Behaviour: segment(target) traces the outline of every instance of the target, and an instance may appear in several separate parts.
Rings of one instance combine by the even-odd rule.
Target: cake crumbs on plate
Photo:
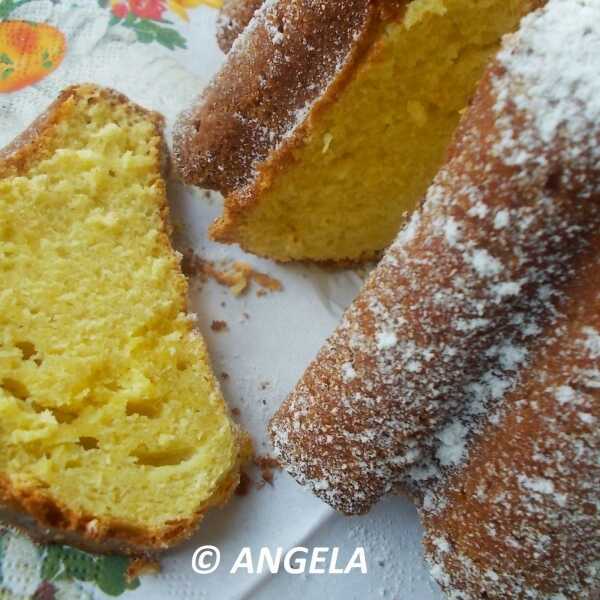
[[[257,484],[257,488],[259,489],[265,486],[266,484],[273,485],[274,475],[274,470],[281,470],[281,466],[279,462],[276,458],[269,456],[256,456],[254,459],[254,464],[260,469],[262,481]]]
[[[211,324],[211,330],[215,332],[219,332],[228,331],[229,328],[227,322],[222,320],[213,320]]]
[[[281,469],[280,463],[275,458],[268,456],[255,456],[253,460],[253,466],[257,468],[260,472],[260,480],[255,482],[253,478],[249,475],[247,471],[242,471],[240,478],[240,482],[234,493],[238,496],[247,496],[253,485],[256,490],[264,488],[267,484],[273,486],[275,471]]]
[[[142,575],[155,575],[159,573],[161,569],[159,561],[155,559],[146,557],[137,557],[130,560],[128,567],[125,574],[127,581],[131,582],[133,580]]]
[[[183,272],[188,278],[196,277],[204,281],[211,277],[219,284],[229,288],[233,295],[237,297],[248,291],[253,281],[260,287],[256,296],[263,296],[269,293],[283,291],[283,285],[279,280],[265,273],[256,270],[249,264],[243,261],[223,261],[217,265],[213,262],[199,257],[190,247],[182,253],[181,267]]]
[[[256,271],[252,271],[252,277],[265,293],[269,291],[275,292],[276,291],[281,291],[283,288],[282,283],[276,278],[272,277],[267,274]]]

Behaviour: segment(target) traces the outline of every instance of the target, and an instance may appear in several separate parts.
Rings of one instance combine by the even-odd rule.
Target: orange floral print
[[[49,25],[22,21],[2,21],[0,25],[0,93],[12,92],[33,84],[41,80],[58,68],[64,58],[66,50],[66,41],[64,35],[57,29]]]

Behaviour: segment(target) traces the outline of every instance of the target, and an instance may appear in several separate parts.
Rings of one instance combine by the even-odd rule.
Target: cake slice
[[[189,183],[217,190],[226,195],[224,216],[213,225],[211,233],[216,241],[240,244],[246,251],[280,260],[354,261],[374,257],[392,241],[406,213],[416,206],[442,162],[451,135],[502,35],[516,28],[521,18],[541,0],[300,0],[266,1],[234,43],[222,68],[196,105],[180,117],[175,138],[175,157],[181,177]],[[249,3],[239,0],[242,15]]]
[[[163,160],[162,118],[135,105],[112,90],[85,85],[68,88],[42,117],[0,155],[0,518],[19,525],[42,539],[58,540],[94,551],[116,551],[134,554],[167,548],[191,534],[207,508],[224,503],[238,482],[242,435],[232,421],[210,366],[206,348],[186,310],[187,284],[170,243],[165,181],[160,173]]]

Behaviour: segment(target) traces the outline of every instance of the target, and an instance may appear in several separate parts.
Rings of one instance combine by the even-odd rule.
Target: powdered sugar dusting
[[[398,340],[394,331],[387,330],[381,332],[376,335],[377,343],[377,348],[382,351],[387,350],[393,348],[397,345]]]
[[[267,158],[294,137],[304,125],[308,126],[312,110],[355,59],[357,43],[365,33],[370,7],[364,0],[342,0],[336,3],[326,3],[310,0],[302,4],[301,11],[297,3],[265,0],[233,43],[224,65],[194,106],[180,115],[175,130],[174,156],[180,172],[185,181],[227,193],[234,189],[241,189],[259,176],[259,167]],[[226,16],[222,26],[230,29],[237,25]]]
[[[584,331],[586,338],[584,343],[586,348],[593,358],[600,358],[600,333],[592,327],[585,327]]]
[[[600,82],[598,77],[597,58],[600,54],[600,4],[594,0],[551,0],[548,9],[525,18],[518,39],[519,49],[509,43],[499,55],[499,60],[516,85],[505,86],[503,77],[499,78],[496,87],[498,95],[497,110],[501,115],[508,104],[514,105],[518,111],[527,113],[531,120],[532,129],[515,141],[513,128],[508,126],[497,148],[510,165],[542,160],[538,150],[540,144],[556,144],[559,139],[567,143],[561,149],[570,160],[581,158],[597,161],[600,157],[600,149],[596,144],[590,145],[589,138],[594,133],[589,124],[600,123]],[[518,51],[523,46],[527,46],[527,52]]]
[[[407,486],[421,501],[421,510],[432,535],[427,546],[432,573],[452,598],[509,597],[549,599],[547,592],[570,599],[588,598],[600,581],[594,568],[564,568],[550,560],[576,545],[584,566],[600,555],[598,468],[600,442],[594,426],[599,416],[600,350],[598,293],[583,300],[590,280],[600,280],[598,232],[600,228],[600,111],[600,74],[597,67],[600,5],[592,0],[550,0],[547,7],[526,20],[521,33],[509,39],[473,106],[473,112],[497,124],[491,133],[472,126],[456,143],[450,163],[438,175],[422,207],[403,230],[270,426],[275,447],[290,472],[333,506],[348,513],[362,513],[388,491]],[[567,59],[557,55],[568,41]],[[344,375],[347,364],[352,364],[352,380]],[[454,537],[461,538],[461,552],[454,549]],[[492,549],[504,546],[511,549],[502,555]],[[465,519],[472,509],[480,518]]]
[[[516,382],[502,391],[503,401],[488,413],[482,434],[469,437],[478,452],[467,455],[466,466],[444,472],[423,489],[422,513],[431,532],[426,542],[432,574],[450,596],[468,600],[482,597],[577,600],[594,598],[600,586],[600,573],[593,567],[600,552],[600,491],[598,487],[600,438],[594,427],[600,413],[598,389],[600,337],[590,321],[599,322],[600,295],[592,286],[600,276],[600,246],[596,240],[594,250],[579,274],[572,273],[583,290],[592,288],[592,296],[584,299],[584,290],[573,291],[568,303],[564,297],[551,309],[553,326],[540,338],[536,347],[496,346],[497,359],[507,367],[520,365]],[[517,167],[513,178],[521,190],[549,181],[547,197],[540,196],[540,208],[547,211],[561,194],[570,193],[574,204],[565,220],[573,217],[578,200],[599,204],[600,178],[597,166],[600,155],[600,72],[596,66],[600,43],[600,3],[584,0],[551,0],[545,9],[525,19],[521,32],[510,41],[498,58],[504,71],[494,79],[498,134],[493,150],[506,166]],[[522,292],[532,282],[526,278],[500,284],[495,289],[499,301]],[[437,543],[438,536],[452,530],[462,551],[442,552]],[[587,221],[570,226],[593,239],[598,209],[588,211]],[[494,216],[494,227],[499,230],[514,224],[513,211],[503,209]],[[540,286],[540,297],[556,295],[556,279],[552,286]],[[536,231],[533,213],[520,222],[528,231]],[[470,211],[484,219],[488,212],[478,204]],[[473,497],[464,493],[477,481],[482,482]],[[536,365],[523,351],[539,355]],[[556,264],[551,261],[547,268],[556,275]],[[479,520],[464,517],[482,511]],[[574,310],[578,317],[571,327]]]

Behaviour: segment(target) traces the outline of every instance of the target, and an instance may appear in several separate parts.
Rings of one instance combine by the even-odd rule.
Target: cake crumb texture
[[[206,347],[186,312],[187,284],[168,236],[168,210],[161,168],[163,146],[161,117],[135,106],[111,90],[85,85],[69,88],[23,137],[5,150],[0,161],[0,498],[5,516],[29,515],[39,531],[89,547],[131,552],[164,548],[190,534],[206,508],[222,502],[238,482],[240,439],[210,368]]]

